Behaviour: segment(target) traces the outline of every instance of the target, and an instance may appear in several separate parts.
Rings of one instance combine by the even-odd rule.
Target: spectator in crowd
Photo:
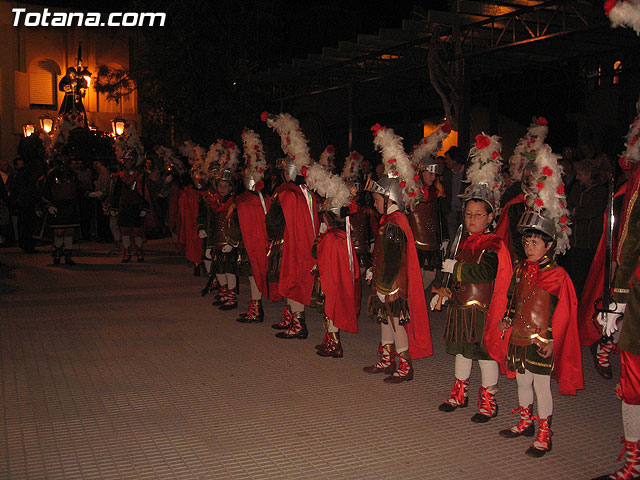
[[[36,253],[34,234],[37,221],[36,210],[40,203],[40,196],[37,187],[37,183],[40,171],[32,161],[25,161],[25,159],[19,157],[14,160],[14,165],[16,172],[14,178],[10,181],[9,192],[10,204],[12,209],[17,217],[18,237],[18,246],[26,253]]]
[[[562,156],[559,163],[563,170],[562,173],[562,179],[565,186],[565,193],[568,197],[571,191],[571,190],[575,184],[576,180],[574,164],[577,160],[576,158],[575,149],[571,147],[565,147],[563,150]]]
[[[588,272],[602,233],[603,225],[603,216],[607,201],[607,187],[606,183],[607,171],[593,159],[586,159],[576,163],[576,178],[578,183],[572,189],[567,201],[572,218],[571,250],[566,255],[566,263],[568,272],[574,284],[577,296],[580,298]]]
[[[5,246],[9,241],[11,229],[11,215],[9,207],[9,201],[7,183],[10,177],[9,161],[4,158],[0,158],[0,246]]]
[[[447,168],[443,177],[443,183],[445,190],[446,197],[449,201],[445,202],[449,208],[447,208],[446,218],[449,231],[449,238],[454,238],[458,227],[462,222],[462,204],[459,196],[464,190],[466,186],[464,181],[465,169],[465,159],[457,146],[451,146],[445,154],[445,159]]]
[[[92,164],[97,176],[94,182],[94,190],[88,195],[97,204],[94,206],[96,213],[96,230],[98,241],[103,242],[108,242],[112,241],[112,237],[109,225],[109,221],[110,217],[109,212],[104,212],[103,203],[106,197],[109,187],[111,173],[105,165],[105,160],[97,157]]]

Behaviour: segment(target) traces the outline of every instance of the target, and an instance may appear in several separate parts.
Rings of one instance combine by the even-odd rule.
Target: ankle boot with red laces
[[[383,379],[384,382],[394,384],[412,380],[413,378],[413,370],[410,355],[408,350],[396,354],[399,360],[398,367],[396,371],[391,375]]]
[[[278,330],[284,330],[288,329],[290,324],[291,324],[292,318],[291,312],[288,305],[286,305],[279,323],[275,323],[271,325],[271,328]]]
[[[495,395],[498,390],[497,385],[493,386],[487,387],[480,387],[478,395],[478,412],[471,417],[471,421],[478,423],[486,423],[492,418],[496,417],[498,413],[498,407]]]
[[[363,371],[367,373],[376,374],[382,372],[389,375],[394,373],[396,369],[395,367],[394,348],[394,344],[388,344],[384,345],[380,344],[378,350],[378,354],[380,359],[379,362],[371,366],[363,367]]]
[[[339,332],[327,332],[328,337],[328,341],[324,349],[318,349],[316,353],[320,356],[324,357],[328,357],[339,358],[343,357],[343,349],[340,340],[340,336]]]
[[[610,362],[610,355],[615,349],[615,344],[612,342],[599,341],[589,347],[594,357],[595,370],[605,379],[612,379],[612,372]]]
[[[122,263],[128,263],[131,261],[131,257],[130,248],[132,247],[124,247],[123,245],[122,250],[123,256],[121,262]]]
[[[236,309],[238,305],[237,303],[237,299],[235,291],[235,289],[227,289],[228,294],[227,295],[225,300],[219,308],[220,310],[225,311]]]
[[[618,462],[626,452],[626,461],[622,468],[609,475],[605,475],[592,479],[595,480],[627,480],[640,479],[640,446],[638,441],[633,442],[627,441],[624,437],[621,439],[624,444],[623,450],[618,457]]]
[[[466,408],[468,405],[468,380],[461,380],[456,378],[449,398],[439,406],[439,410],[445,412],[451,412],[458,408]]]
[[[276,335],[277,338],[288,339],[292,339],[297,338],[302,339],[306,339],[308,335],[308,331],[306,325],[305,316],[305,312],[293,312],[291,318],[291,323],[285,332],[278,332]]]
[[[263,322],[264,318],[264,313],[262,305],[262,300],[251,300],[249,306],[248,312],[245,314],[240,314],[236,321],[243,323],[259,323]]]
[[[518,424],[513,427],[499,431],[499,435],[500,435],[506,438],[513,438],[521,436],[525,436],[530,437],[534,435],[535,431],[532,415],[532,404],[527,407],[521,406],[515,409],[512,409],[512,413],[516,414],[520,413],[520,420]]]
[[[227,287],[226,285],[222,286],[221,286],[218,293],[214,298],[212,305],[216,306],[220,306],[224,304],[227,300],[230,293],[230,291]]]
[[[551,427],[552,415],[546,418],[540,418],[535,416],[531,417],[538,420],[538,427],[539,425],[538,433],[534,442],[527,450],[525,453],[530,456],[538,458],[544,456],[547,452],[552,450],[552,443],[551,439],[552,435]]]
[[[315,345],[315,349],[318,351],[325,350],[327,346],[330,343],[331,339],[329,332],[330,321],[328,317],[324,314],[323,322],[323,326],[325,330],[324,335],[320,344]]]

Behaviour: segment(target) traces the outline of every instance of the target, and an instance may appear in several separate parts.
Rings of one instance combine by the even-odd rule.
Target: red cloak
[[[325,297],[325,313],[333,322],[336,327],[351,333],[358,333],[358,325],[357,321],[360,309],[361,297],[360,269],[352,241],[351,248],[353,255],[352,263],[354,270],[353,277],[350,269],[346,231],[336,228],[331,228],[321,235],[317,244],[318,270],[321,287]]]
[[[415,245],[415,241],[407,217],[398,210],[382,217],[381,227],[389,223],[393,223],[401,228],[407,239],[406,251],[408,282],[408,301],[410,317],[410,323],[403,325],[407,331],[409,342],[409,350],[412,359],[424,358],[433,354],[433,350],[430,329],[430,324],[422,282],[421,272]]]
[[[608,213],[605,210],[603,231],[584,286],[580,301],[578,305],[578,327],[581,345],[591,345],[597,341],[602,337],[602,331],[594,324],[593,319],[595,312],[595,301],[602,296],[604,281],[604,264],[606,249],[606,237]],[[615,194],[614,198],[626,194],[627,183],[624,183]],[[611,260],[615,261],[616,243],[616,239],[613,239]]]
[[[495,231],[496,235],[503,240],[509,252],[511,249],[509,229],[509,221],[508,212],[510,207],[515,204],[524,203],[525,201],[524,194],[520,193],[514,198],[505,204],[498,219]]]
[[[169,211],[168,215],[169,221],[169,227],[172,232],[177,232],[178,228],[179,220],[179,200],[181,195],[183,191],[179,186],[172,182],[169,192]]]
[[[498,259],[498,267],[490,304],[485,320],[483,339],[485,347],[492,358],[497,361],[504,373],[503,365],[506,357],[508,346],[508,339],[501,339],[502,332],[497,326],[504,316],[507,306],[507,295],[512,273],[512,268],[510,256],[505,244],[496,234],[490,233],[470,235],[466,237],[458,249],[484,250],[489,249],[497,253]]]
[[[192,186],[187,186],[180,197],[179,204],[178,243],[185,253],[187,259],[197,264],[202,263],[202,241],[197,232],[199,204],[200,198],[208,192],[195,190]]]
[[[567,273],[561,266],[550,270],[540,272],[535,284],[558,299],[551,321],[554,347],[553,354],[553,375],[558,382],[559,392],[564,395],[575,395],[577,390],[584,388],[582,366],[581,348],[578,334],[577,311],[577,300],[573,284]],[[511,377],[515,376],[514,372],[509,372]],[[508,331],[507,340],[512,331]]]
[[[266,215],[259,196],[251,192],[245,192],[237,197],[236,204],[243,245],[247,252],[250,261],[251,271],[257,286],[264,297],[274,301],[279,301],[282,299],[277,291],[270,291],[267,287],[267,271],[268,263],[267,254],[269,247],[269,243],[267,236],[265,219]],[[268,212],[271,202],[271,198],[267,196],[263,196],[265,207]]]
[[[312,256],[311,251],[317,233],[319,229],[319,221],[317,211],[317,197],[311,191],[313,220],[307,201],[301,187],[293,183],[287,182],[278,187],[278,196],[285,219],[284,241],[279,280],[279,293],[284,297],[306,305],[310,304],[314,280],[311,270],[316,263]]]

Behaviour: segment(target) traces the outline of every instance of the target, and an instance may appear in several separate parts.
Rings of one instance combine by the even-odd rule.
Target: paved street
[[[321,358],[313,352],[322,335],[321,315],[308,312],[309,340],[277,340],[269,324],[279,319],[283,304],[265,304],[265,323],[244,325],[233,321],[237,314],[246,311],[249,288],[245,278],[240,283],[240,309],[222,313],[198,293],[204,285],[166,239],[148,242],[145,263],[121,264],[118,255],[108,253],[111,245],[84,243],[76,254],[77,267],[54,266],[45,246],[39,254],[25,255],[10,247],[0,250],[0,370],[1,377],[0,478],[5,479],[364,479],[585,479],[615,470],[622,432],[619,403],[614,394],[615,380],[606,381],[596,375],[588,349],[583,350],[586,389],[574,397],[561,397],[554,382],[553,451],[539,460],[523,455],[532,439],[503,439],[497,432],[518,420],[509,410],[517,405],[516,382],[500,377],[499,416],[485,425],[470,422],[481,377],[475,364],[470,385],[470,407],[450,413],[438,412],[438,404],[447,397],[453,382],[453,358],[445,354],[442,338],[443,313],[430,317],[436,355],[415,362],[415,380],[399,385],[383,384],[381,376],[363,374],[361,367],[375,362],[380,328],[361,314],[359,335],[342,334],[345,354],[343,359]],[[620,358],[614,356],[616,375]]]

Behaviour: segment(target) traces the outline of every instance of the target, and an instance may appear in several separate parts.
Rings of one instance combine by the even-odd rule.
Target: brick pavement
[[[588,478],[615,470],[622,432],[619,401],[614,397],[615,380],[602,380],[594,371],[588,349],[583,350],[586,389],[574,397],[560,397],[553,382],[555,404],[553,451],[539,460],[523,455],[531,439],[503,439],[496,433],[517,421],[509,409],[517,405],[516,382],[500,377],[499,417],[484,425],[470,423],[480,379],[477,364],[472,372],[470,407],[450,413],[439,412],[436,406],[448,396],[453,376],[453,358],[444,353],[441,313],[431,317],[435,356],[415,362],[415,380],[399,385],[383,384],[381,376],[363,374],[361,367],[375,362],[379,328],[361,314],[359,335],[342,334],[345,355],[343,359],[319,358],[312,348],[322,337],[321,315],[308,313],[309,340],[277,340],[269,324],[279,319],[283,304],[265,304],[266,322],[244,325],[232,320],[247,307],[248,283],[242,280],[239,310],[221,313],[199,294],[205,279],[194,277],[183,259],[172,253],[168,240],[149,241],[145,264],[121,264],[105,244],[82,244],[75,267],[55,266],[47,254],[23,255],[16,249],[0,249],[0,315],[1,414],[0,419],[0,478],[17,479],[425,479],[442,478],[479,479]]]

